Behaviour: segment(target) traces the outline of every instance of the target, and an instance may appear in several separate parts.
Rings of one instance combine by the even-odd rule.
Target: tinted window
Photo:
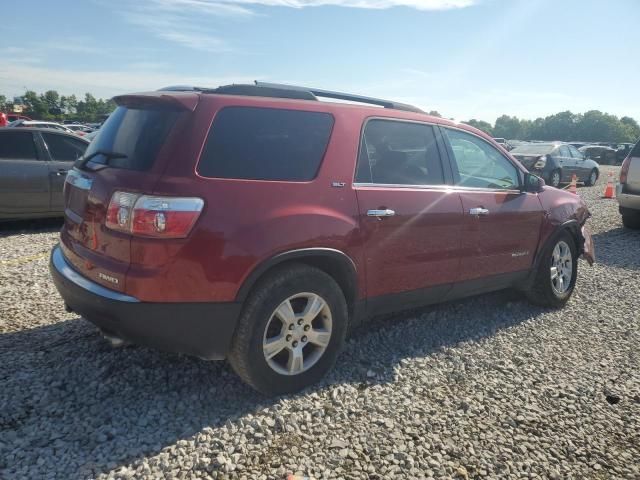
[[[637,142],[631,151],[629,155],[633,157],[640,157],[640,141],[638,142]]]
[[[38,158],[35,143],[31,132],[23,132],[9,131],[5,130],[0,135],[0,159],[22,159],[35,160]]]
[[[58,161],[75,161],[83,155],[87,147],[87,144],[83,142],[67,136],[43,132],[42,136],[47,146],[52,159]]]
[[[110,158],[108,162],[110,167],[137,170],[148,170],[153,164],[159,150],[177,119],[179,114],[177,111],[162,109],[136,109],[120,106],[111,114],[89,146],[85,154],[89,155],[100,150],[120,153],[126,155],[126,158]],[[99,163],[105,163],[105,157],[99,154],[91,161]]]
[[[579,159],[583,159],[584,157],[585,156],[581,153],[574,147],[570,145],[569,144],[568,148],[573,158]]]
[[[559,148],[559,152],[560,156],[565,157],[569,157],[571,156],[569,152],[569,150],[566,145],[561,145]]]
[[[366,125],[361,145],[355,181],[363,183],[417,185],[436,185],[444,183],[442,165],[432,126],[415,123],[375,119],[370,121]]]
[[[307,181],[315,177],[327,146],[333,125],[333,117],[326,113],[249,107],[226,107],[217,114],[207,140],[198,168],[200,174],[207,177],[270,180]]]
[[[450,142],[458,172],[457,185],[469,187],[499,189],[517,189],[520,185],[520,177],[517,168],[497,150],[487,142],[476,136],[457,130],[445,129],[447,135]]]

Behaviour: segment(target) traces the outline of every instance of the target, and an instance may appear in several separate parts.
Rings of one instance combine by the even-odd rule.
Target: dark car
[[[63,187],[67,171],[71,169],[74,161],[83,155],[89,143],[75,135],[47,129],[17,127],[0,129],[0,220],[62,216],[64,211]]]
[[[558,142],[549,143],[533,143],[519,146],[510,152],[518,160],[531,172],[544,178],[547,183],[557,188],[563,183],[569,183],[575,173],[578,182],[583,182],[588,186],[594,185],[598,179],[600,169],[598,163],[590,159],[586,159],[582,153],[572,145]]]
[[[573,292],[580,254],[593,261],[591,237],[585,223],[590,215],[582,198],[544,185],[544,181],[528,172],[489,136],[472,127],[428,115],[414,107],[387,101],[299,87],[260,84],[124,95],[114,99],[118,105],[66,179],[65,222],[50,261],[51,275],[68,308],[95,324],[116,344],[127,341],[211,359],[228,358],[235,371],[255,389],[271,394],[295,391],[319,380],[333,365],[349,331],[374,316],[509,287],[520,288],[534,303],[561,308]],[[320,96],[385,107],[317,101]]]
[[[587,159],[590,159],[602,165],[615,165],[617,162],[617,154],[615,149],[608,146],[596,145],[585,145],[587,146],[580,147],[579,150]]]

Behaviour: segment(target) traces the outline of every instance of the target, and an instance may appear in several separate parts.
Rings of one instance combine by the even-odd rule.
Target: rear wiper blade
[[[103,150],[99,150],[89,154],[91,155],[81,157],[77,162],[75,166],[80,169],[84,169],[87,163],[93,158],[99,155],[102,155],[106,157],[107,161],[111,159],[122,158],[127,158],[127,155],[122,153],[110,151]]]

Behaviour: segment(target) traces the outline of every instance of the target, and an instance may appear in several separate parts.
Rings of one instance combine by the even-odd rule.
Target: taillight
[[[631,156],[627,156],[629,157],[626,157],[622,164],[622,166],[620,174],[620,184],[625,184],[627,180],[628,173],[631,161]]]
[[[163,238],[183,238],[187,236],[201,213],[204,203],[202,199],[194,197],[167,197],[140,195],[127,192],[115,191],[112,197],[107,210],[107,217],[105,225],[110,229],[140,236]]]

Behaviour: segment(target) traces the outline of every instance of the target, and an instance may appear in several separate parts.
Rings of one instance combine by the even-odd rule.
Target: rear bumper
[[[55,246],[51,253],[49,268],[55,285],[67,305],[74,311],[106,333],[134,343],[172,352],[184,353],[207,359],[224,359],[229,349],[241,308],[241,303],[160,303],[142,302],[135,298],[106,288],[90,280],[76,272],[65,258],[59,246]]]
[[[620,207],[629,209],[640,210],[640,195],[626,193],[622,193],[622,185],[617,183],[616,188],[616,196]]]

